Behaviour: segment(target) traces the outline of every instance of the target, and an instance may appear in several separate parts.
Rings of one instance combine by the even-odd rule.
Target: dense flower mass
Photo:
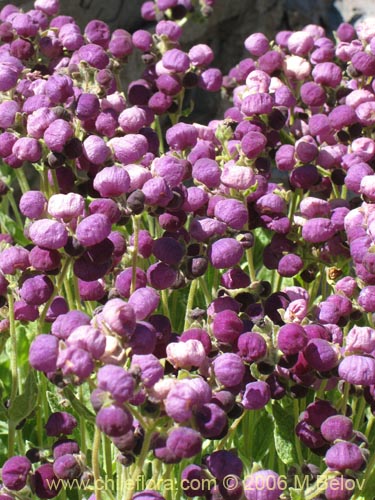
[[[142,3],[141,14],[152,28],[131,33],[119,28],[112,33],[105,21],[92,20],[82,29],[73,18],[59,13],[59,0],[37,0],[29,12],[9,3],[0,10],[0,195],[2,200],[0,244],[0,327],[3,351],[0,363],[4,399],[0,499],[65,498],[66,490],[78,489],[81,498],[135,500],[186,498],[249,500],[369,500],[373,496],[375,388],[375,141],[373,137],[375,102],[375,31],[372,23],[338,25],[334,40],[318,25],[277,33],[274,42],[261,33],[250,34],[243,43],[248,55],[225,75],[211,64],[216,60],[213,50],[203,42],[187,48],[181,43],[185,20],[204,20],[214,8],[214,0],[152,0]],[[224,114],[205,124],[191,123],[191,104],[197,88],[202,92],[222,92],[230,103]],[[122,70],[130,56],[143,59],[144,72],[122,89]]]

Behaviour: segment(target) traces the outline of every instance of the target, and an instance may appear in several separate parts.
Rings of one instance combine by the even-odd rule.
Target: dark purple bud
[[[212,266],[219,269],[224,268],[232,267],[238,264],[243,254],[243,249],[240,243],[236,240],[232,238],[222,238],[211,244],[208,250],[208,256]]]
[[[314,338],[309,341],[303,352],[304,357],[311,367],[319,371],[324,372],[328,371],[332,369],[337,366],[339,362],[338,349],[332,344],[326,340],[321,338]]]
[[[100,409],[96,417],[96,424],[100,430],[110,437],[118,437],[125,434],[131,430],[133,422],[133,418],[131,414],[126,410],[119,406],[111,405]]]
[[[247,332],[240,335],[237,342],[239,356],[240,355],[246,362],[251,363],[257,361],[266,356],[267,352],[267,345],[265,340],[260,334],[253,332]]]
[[[299,325],[294,323],[295,324],[287,324],[281,327],[278,333],[277,342],[279,348],[284,354],[289,355],[296,354],[300,352],[306,345],[308,341],[306,333],[303,327]]]
[[[54,474],[53,465],[48,463],[42,465],[35,470],[33,479],[34,483],[35,494],[41,499],[49,499],[53,498],[57,496],[62,486],[58,479]]]
[[[5,462],[2,468],[2,480],[6,488],[11,490],[18,491],[22,489],[26,486],[28,476],[31,470],[31,463],[26,457],[22,456],[13,456]]]
[[[52,446],[53,453],[53,457],[55,460],[62,456],[66,455],[67,454],[78,454],[80,450],[77,442],[73,440],[65,438],[60,438],[59,440],[55,441],[53,445]]]
[[[202,438],[199,432],[187,427],[179,427],[175,428],[170,432],[166,442],[166,447],[172,451],[179,459],[190,458],[198,454],[201,450],[202,442]]]
[[[39,275],[26,279],[23,283],[19,291],[20,296],[23,300],[29,304],[38,306],[47,302],[51,296],[53,292],[54,288],[53,284],[50,279],[46,276],[42,275]]]
[[[221,436],[227,425],[227,417],[225,411],[221,407],[216,404],[212,403],[208,403],[199,408],[195,414],[195,421],[198,429],[201,434],[204,438],[212,439],[216,439]]]
[[[115,401],[120,404],[125,402],[132,397],[135,387],[135,383],[131,374],[119,366],[111,365],[106,365],[98,370],[98,388],[109,392]]]
[[[356,445],[352,443],[342,441],[332,446],[327,452],[325,458],[326,463],[329,468],[334,470],[343,471],[346,469],[350,469],[355,471],[359,470],[364,462],[364,457],[362,453],[360,448]]]
[[[246,477],[244,484],[244,492],[247,500],[277,500],[282,493],[282,486],[284,483],[280,481],[280,476],[275,472],[271,470],[260,470],[253,473]]]
[[[256,410],[264,408],[269,401],[271,397],[271,393],[269,385],[265,382],[261,381],[255,381],[257,382],[252,382],[246,385],[245,392],[242,401],[244,407],[249,410]]]
[[[71,434],[77,425],[77,421],[74,416],[68,413],[64,412],[57,412],[50,415],[46,424],[45,423],[45,428],[47,436],[54,436],[58,437],[62,434],[66,435]]]
[[[61,479],[67,480],[71,480],[80,477],[83,471],[82,467],[75,456],[71,454],[66,454],[56,459],[53,465],[53,470],[56,476]]]
[[[374,358],[357,355],[352,355],[344,358],[341,362],[338,369],[339,375],[343,380],[355,385],[362,385],[367,386],[375,384],[375,362]]]
[[[325,439],[330,442],[333,442],[337,440],[350,441],[353,435],[353,423],[351,419],[343,415],[338,415],[330,417],[323,422],[321,426],[321,432],[324,438]]]
[[[231,475],[235,475],[241,477],[243,470],[243,465],[241,460],[237,456],[234,452],[223,450],[219,450],[221,451],[216,451],[204,457],[203,462],[208,468],[212,475],[219,481],[223,480],[226,476]]]
[[[35,338],[31,344],[29,352],[29,363],[34,369],[48,373],[56,370],[59,349],[58,344],[58,340],[55,336],[48,334],[40,334]]]
[[[90,317],[86,314],[80,311],[73,310],[59,316],[54,322],[51,329],[51,333],[55,336],[59,338],[64,340],[68,338],[71,333],[78,327],[82,325],[90,325]]]

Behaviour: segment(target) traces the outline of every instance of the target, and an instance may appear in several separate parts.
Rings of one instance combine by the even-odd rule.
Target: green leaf
[[[81,416],[93,423],[95,423],[95,415],[91,412],[88,409],[75,395],[72,390],[68,387],[66,387],[63,391],[64,395],[69,401],[74,410]]]
[[[8,411],[9,420],[15,427],[24,419],[28,417],[37,405],[38,393],[38,386],[36,380],[35,373],[32,371],[30,371],[26,379],[24,386],[24,392],[20,395],[15,398],[11,406]]]
[[[47,400],[52,413],[59,412],[61,411],[61,398],[59,398],[56,394],[49,391],[47,391],[46,394]]]
[[[295,446],[295,437],[293,413],[292,410],[289,412],[281,407],[277,402],[272,407],[273,416],[275,421],[275,449],[280,459],[284,464],[289,465],[297,462],[297,456]]]
[[[291,500],[304,500],[305,498],[304,492],[298,489],[293,488],[289,488],[289,492],[290,494]]]
[[[269,450],[270,446],[270,442],[273,438],[274,427],[273,425],[272,418],[265,412],[259,419],[256,423],[255,430],[254,428],[252,443],[253,457],[255,461],[261,461],[265,455]]]

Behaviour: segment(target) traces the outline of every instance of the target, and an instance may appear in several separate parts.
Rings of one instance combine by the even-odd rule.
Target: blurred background
[[[330,35],[342,21],[346,21],[354,24],[366,18],[375,18],[375,0],[216,0],[213,12],[203,24],[188,22],[185,26],[182,42],[185,49],[197,43],[206,43],[211,46],[216,56],[213,65],[219,67],[225,74],[243,58],[250,56],[245,51],[243,43],[246,37],[255,32],[263,32],[272,40],[278,30],[296,30],[308,24],[318,24],[324,27]],[[144,0],[60,0],[61,6],[60,13],[71,15],[82,28],[92,19],[99,19],[106,22],[113,29],[122,28],[132,32],[138,29],[152,29],[153,23],[144,21],[140,15],[140,9]],[[198,101],[194,113],[194,120],[203,122],[221,114],[224,105],[218,94],[209,95],[205,94],[205,99],[199,99],[199,95],[192,97]],[[138,54],[133,54],[124,70],[124,77],[127,82],[139,77],[144,67]],[[18,0],[0,2],[0,8],[10,2],[27,10],[32,8],[33,1]]]

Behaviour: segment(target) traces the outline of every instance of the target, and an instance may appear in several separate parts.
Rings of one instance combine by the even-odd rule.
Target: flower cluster
[[[209,15],[213,1],[168,0],[146,1],[142,7],[143,18],[155,24],[155,34],[142,29],[131,34],[121,28],[112,33],[103,21],[93,20],[82,30],[70,16],[58,15],[58,0],[35,0],[34,8],[26,12],[8,3],[0,12],[0,139],[2,207],[0,245],[0,328],[7,340],[8,361],[0,366],[11,374],[3,386],[10,396],[3,410],[8,418],[8,458],[3,465],[0,498],[56,498],[65,480],[85,485],[93,500],[102,500],[100,477],[116,478],[117,498],[146,500],[167,498],[168,489],[161,479],[176,478],[177,495],[215,499],[277,500],[282,494],[292,498],[346,500],[353,496],[352,480],[362,478],[363,499],[371,488],[373,432],[375,409],[375,264],[373,210],[375,199],[375,142],[373,136],[375,96],[375,31],[372,25],[339,25],[333,42],[320,26],[310,25],[297,32],[281,31],[273,42],[257,32],[243,42],[249,55],[225,75],[211,65],[215,55],[209,45],[197,44],[186,50],[180,41],[185,19]],[[190,89],[196,87],[208,92],[223,91],[232,103],[223,116],[206,124],[190,123]],[[132,52],[142,57],[144,72],[122,90],[121,72]],[[316,482],[296,494],[296,480],[306,477]],[[150,484],[137,484],[143,469]],[[43,421],[47,436],[58,439],[53,444],[42,435]]]

